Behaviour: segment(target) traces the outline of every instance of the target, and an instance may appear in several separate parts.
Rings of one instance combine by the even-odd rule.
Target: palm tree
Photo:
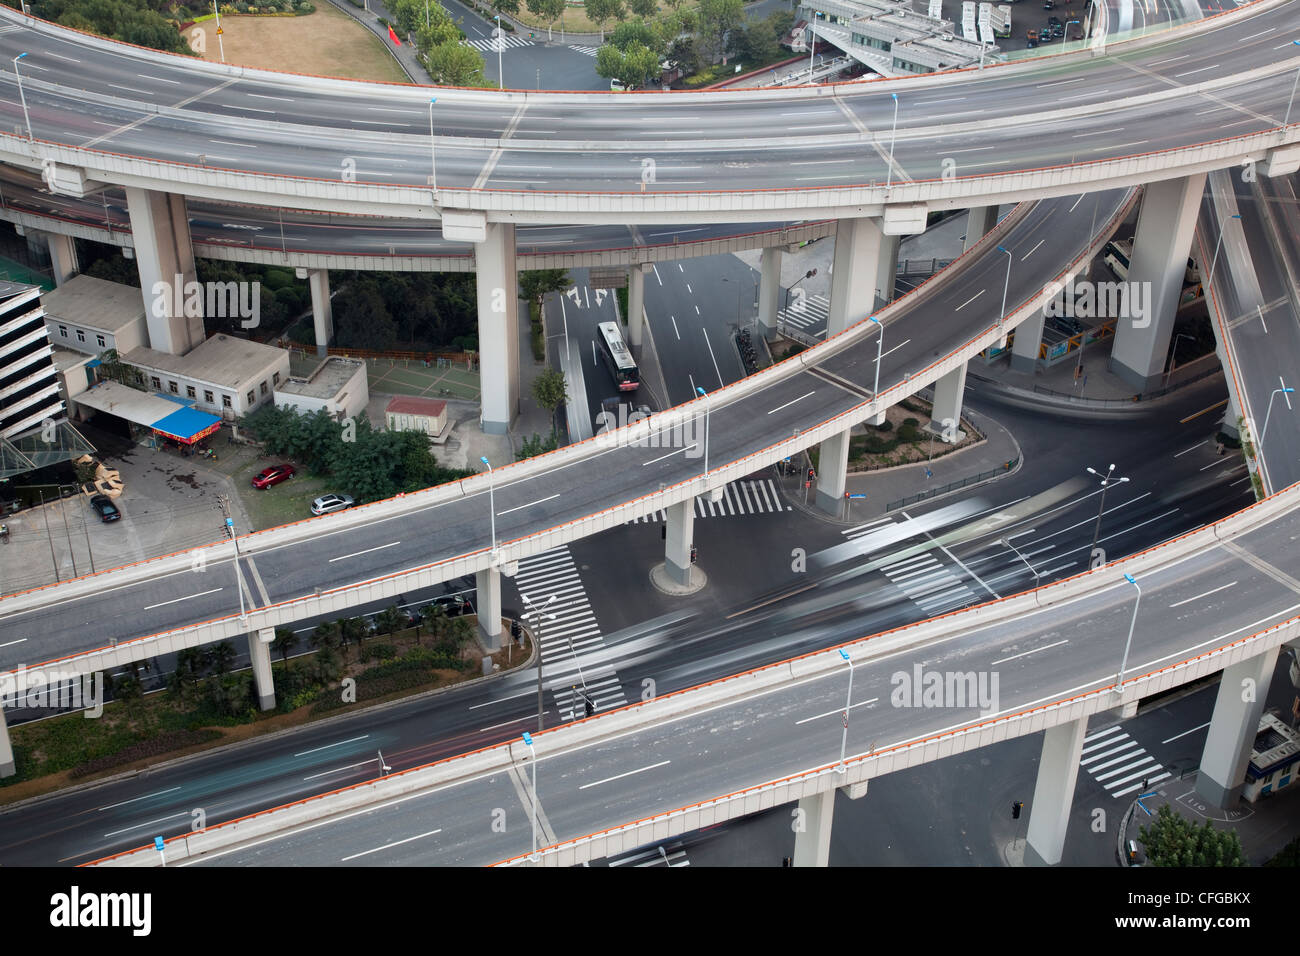
[[[275,639],[272,645],[273,649],[281,653],[285,669],[287,670],[287,660],[289,653],[299,642],[299,638],[293,630],[286,628],[276,628],[275,633]]]
[[[403,616],[395,603],[382,610],[375,618],[375,633],[390,635],[403,627],[404,621]]]
[[[204,658],[218,676],[223,676],[229,672],[237,656],[235,649],[228,641],[222,641],[205,649]]]
[[[309,639],[312,646],[318,650],[332,650],[338,647],[341,641],[340,627],[338,623],[325,621],[318,624]]]
[[[344,649],[350,641],[355,641],[359,647],[363,640],[369,633],[369,629],[364,619],[360,617],[340,618],[337,624]]]
[[[420,608],[420,614],[422,621],[428,628],[433,638],[435,643],[442,637],[446,627],[447,620],[445,608],[440,604],[432,603]]]

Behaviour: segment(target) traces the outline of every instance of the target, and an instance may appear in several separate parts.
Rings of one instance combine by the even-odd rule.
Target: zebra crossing
[[[467,45],[483,53],[497,53],[497,37],[484,39],[464,41]],[[501,38],[503,45],[502,49],[520,48],[535,45],[534,41],[511,35],[507,35]]]
[[[938,559],[929,549],[919,554],[914,553],[880,566],[886,577],[922,610],[929,618],[957,608],[979,603],[981,599],[953,570]],[[853,539],[877,532],[894,523],[891,518],[882,518],[841,532],[846,538]]]
[[[707,494],[695,498],[696,517],[706,517],[774,513],[792,510],[792,506],[787,504],[781,498],[772,479],[752,479],[731,482],[726,485],[722,497],[714,503]],[[666,520],[666,511],[660,510],[647,516],[642,516],[631,520],[626,524],[662,522]]]
[[[1149,786],[1173,776],[1120,726],[1116,725],[1085,737],[1080,765],[1116,799],[1138,792],[1144,782]]]
[[[598,47],[580,46],[571,46],[570,49],[583,54],[594,57],[598,55]]]
[[[538,635],[542,655],[543,679],[550,687],[562,720],[566,721],[585,716],[581,691],[584,685],[598,712],[623,706],[627,703],[620,681],[612,666],[583,667],[574,657],[603,649],[603,637],[589,602],[578,571],[566,544],[548,551],[519,560],[518,570],[513,580],[519,593],[527,595],[532,607],[542,610],[544,615],[539,623],[533,615],[528,617],[531,629]],[[530,607],[524,603],[523,614],[529,615]]]
[[[819,337],[825,334],[828,323],[829,307],[829,300],[821,295],[800,296],[797,288],[791,296],[789,307],[779,310],[778,321],[783,322],[799,330]]]

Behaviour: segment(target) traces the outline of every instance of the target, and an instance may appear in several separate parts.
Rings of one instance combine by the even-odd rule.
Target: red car
[[[292,465],[282,464],[266,468],[252,479],[253,488],[265,489],[294,477],[296,470]]]

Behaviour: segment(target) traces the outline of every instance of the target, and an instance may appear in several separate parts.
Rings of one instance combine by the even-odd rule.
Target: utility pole
[[[247,618],[244,597],[244,587],[239,560],[238,542],[230,512],[230,501],[228,495],[221,494],[217,496],[219,507],[223,514],[224,524],[234,548],[235,559],[234,559],[236,586],[239,598],[241,622]]]
[[[74,578],[78,576],[76,571],[75,558],[71,541],[70,530],[70,526],[66,512],[66,503],[62,493],[62,485],[59,488],[60,500],[60,508],[61,514],[65,528],[65,536],[68,544],[70,557],[72,564]]]
[[[44,509],[43,489],[38,489],[38,495],[47,532],[47,538],[50,546],[52,561],[57,582],[61,581],[51,533],[49,525],[48,516]]]

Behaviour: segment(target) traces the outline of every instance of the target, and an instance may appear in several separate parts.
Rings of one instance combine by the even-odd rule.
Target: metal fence
[[[888,512],[944,494],[950,491],[976,484],[1002,474],[1010,472],[1020,460],[1016,458],[1008,461],[1002,468],[994,469],[920,493],[887,504],[885,510]]]

